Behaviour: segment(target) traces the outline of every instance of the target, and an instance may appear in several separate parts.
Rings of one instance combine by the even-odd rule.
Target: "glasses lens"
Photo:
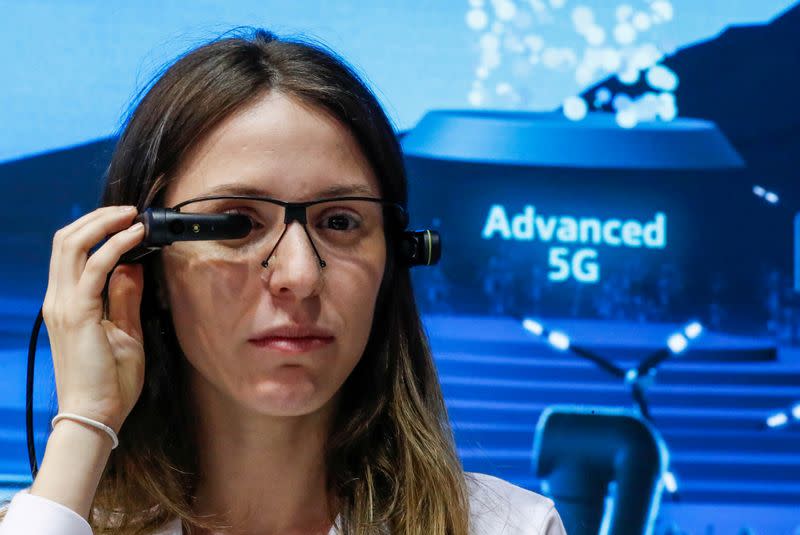
[[[176,242],[172,247],[194,256],[214,261],[260,263],[271,253],[281,239],[280,244],[274,254],[278,255],[284,241],[304,239],[310,255],[315,253],[308,242],[309,237],[313,240],[314,246],[322,259],[328,262],[332,259],[362,254],[369,251],[371,247],[379,246],[383,237],[383,205],[378,202],[362,200],[344,200],[336,199],[312,204],[306,208],[306,233],[290,232],[286,236],[285,209],[282,205],[264,200],[244,199],[216,199],[188,203],[180,211],[187,213],[216,214],[230,213],[246,215],[251,219],[253,227],[248,236],[239,239],[190,242]]]

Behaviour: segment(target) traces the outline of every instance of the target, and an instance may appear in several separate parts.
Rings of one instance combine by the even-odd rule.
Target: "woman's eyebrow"
[[[269,191],[248,185],[235,183],[217,185],[205,192],[200,196],[227,195],[237,195],[260,196],[273,197]],[[368,185],[362,184],[341,184],[327,187],[318,191],[315,198],[322,198],[340,196],[365,194],[363,195],[375,195],[375,192]]]

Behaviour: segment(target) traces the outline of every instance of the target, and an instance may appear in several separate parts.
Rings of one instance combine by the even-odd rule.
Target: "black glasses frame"
[[[284,221],[287,225],[295,220],[304,225],[307,223],[306,212],[307,207],[326,202],[337,201],[368,201],[381,204],[385,207],[396,209],[401,229],[405,229],[408,224],[408,217],[406,209],[399,203],[379,198],[371,197],[355,196],[333,197],[301,202],[290,202],[264,196],[234,195],[217,195],[193,198],[174,205],[171,209],[178,211],[183,207],[192,203],[209,200],[252,200],[269,202],[285,207],[285,216]]]
[[[376,197],[353,196],[333,197],[301,202],[290,202],[264,196],[236,195],[216,195],[193,198],[174,205],[171,209],[180,212],[183,207],[197,202],[213,200],[246,200],[267,202],[284,207],[284,221],[285,227],[283,232],[270,253],[265,260],[261,262],[262,267],[267,268],[272,254],[280,243],[290,223],[297,221],[302,225],[308,237],[312,247],[317,257],[321,268],[326,267],[326,263],[320,256],[307,228],[307,208],[314,205],[334,201],[368,201],[383,205],[384,208],[390,208],[396,210],[401,230],[406,228],[408,224],[408,217],[407,212],[401,204]]]

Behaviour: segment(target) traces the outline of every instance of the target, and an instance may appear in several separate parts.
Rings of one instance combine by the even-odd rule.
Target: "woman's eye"
[[[325,218],[324,223],[327,228],[334,230],[346,231],[347,230],[353,230],[358,227],[359,220],[348,214],[337,214]]]
[[[246,209],[236,208],[228,209],[222,213],[230,214],[243,215],[249,218],[251,222],[253,230],[259,228],[262,226],[255,214],[251,211]]]

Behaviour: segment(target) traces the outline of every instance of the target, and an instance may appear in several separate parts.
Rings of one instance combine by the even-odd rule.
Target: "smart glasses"
[[[174,206],[161,223],[161,236],[151,236],[150,243],[121,261],[130,261],[169,243],[176,253],[194,256],[214,262],[239,263],[257,263],[266,268],[291,223],[296,221],[302,225],[321,268],[325,267],[329,260],[355,257],[365,254],[383,242],[385,222],[392,221],[402,229],[407,223],[406,211],[400,204],[378,198],[354,196],[327,198],[304,202],[287,202],[269,197],[237,195],[220,195],[190,199]],[[155,218],[150,217],[150,227],[158,226]],[[147,228],[149,218],[142,217]]]

